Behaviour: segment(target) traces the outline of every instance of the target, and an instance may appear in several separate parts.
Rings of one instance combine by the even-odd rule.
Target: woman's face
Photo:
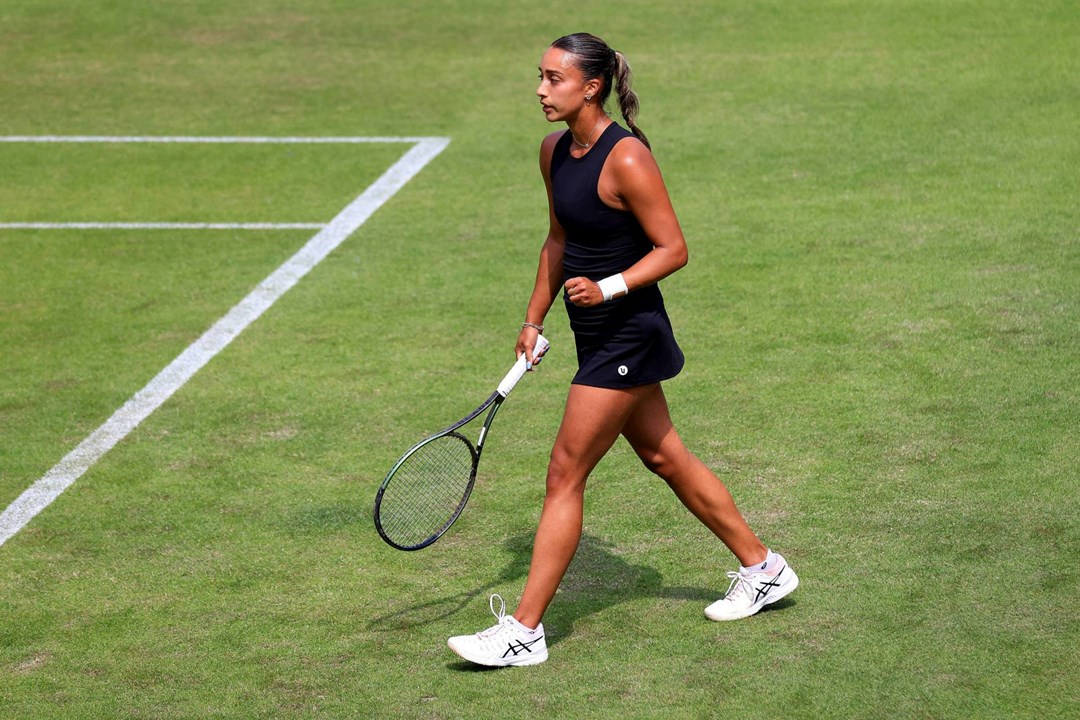
[[[545,52],[540,65],[540,83],[536,92],[542,106],[546,119],[550,122],[565,120],[576,115],[585,104],[585,94],[596,93],[592,85],[599,85],[596,81],[585,82],[582,73],[573,63],[573,55],[559,48],[551,47]]]

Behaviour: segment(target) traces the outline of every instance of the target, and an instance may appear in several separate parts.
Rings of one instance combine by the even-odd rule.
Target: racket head
[[[419,550],[432,544],[447,531],[461,514],[474,486],[479,457],[477,450],[467,438],[457,432],[449,430],[421,441],[402,456],[388,473],[377,494],[374,510],[374,522],[379,535],[391,546],[405,551]]]

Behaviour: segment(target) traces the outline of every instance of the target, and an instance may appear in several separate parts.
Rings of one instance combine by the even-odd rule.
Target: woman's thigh
[[[583,482],[589,473],[612,446],[643,397],[647,396],[652,386],[624,389],[609,389],[575,384],[570,386],[563,418],[552,452],[552,461],[549,473],[549,482],[553,479],[565,479],[574,482]]]
[[[668,479],[689,459],[689,454],[671,421],[668,407],[661,385],[650,386],[650,391],[643,395],[624,424],[622,433],[646,466],[654,472]]]

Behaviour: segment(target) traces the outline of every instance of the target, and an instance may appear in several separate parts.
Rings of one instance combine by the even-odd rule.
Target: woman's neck
[[[587,113],[581,113],[567,124],[573,135],[574,144],[581,149],[587,149],[591,147],[602,133],[606,122],[610,122],[608,116],[601,111]]]

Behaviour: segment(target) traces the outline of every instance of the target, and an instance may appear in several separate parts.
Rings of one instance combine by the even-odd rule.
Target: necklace
[[[571,131],[574,142],[579,146],[586,149],[590,147],[592,143],[591,141],[593,133],[598,128],[605,118],[601,117],[592,129],[587,137],[586,142],[583,143],[577,139],[576,135]]]

